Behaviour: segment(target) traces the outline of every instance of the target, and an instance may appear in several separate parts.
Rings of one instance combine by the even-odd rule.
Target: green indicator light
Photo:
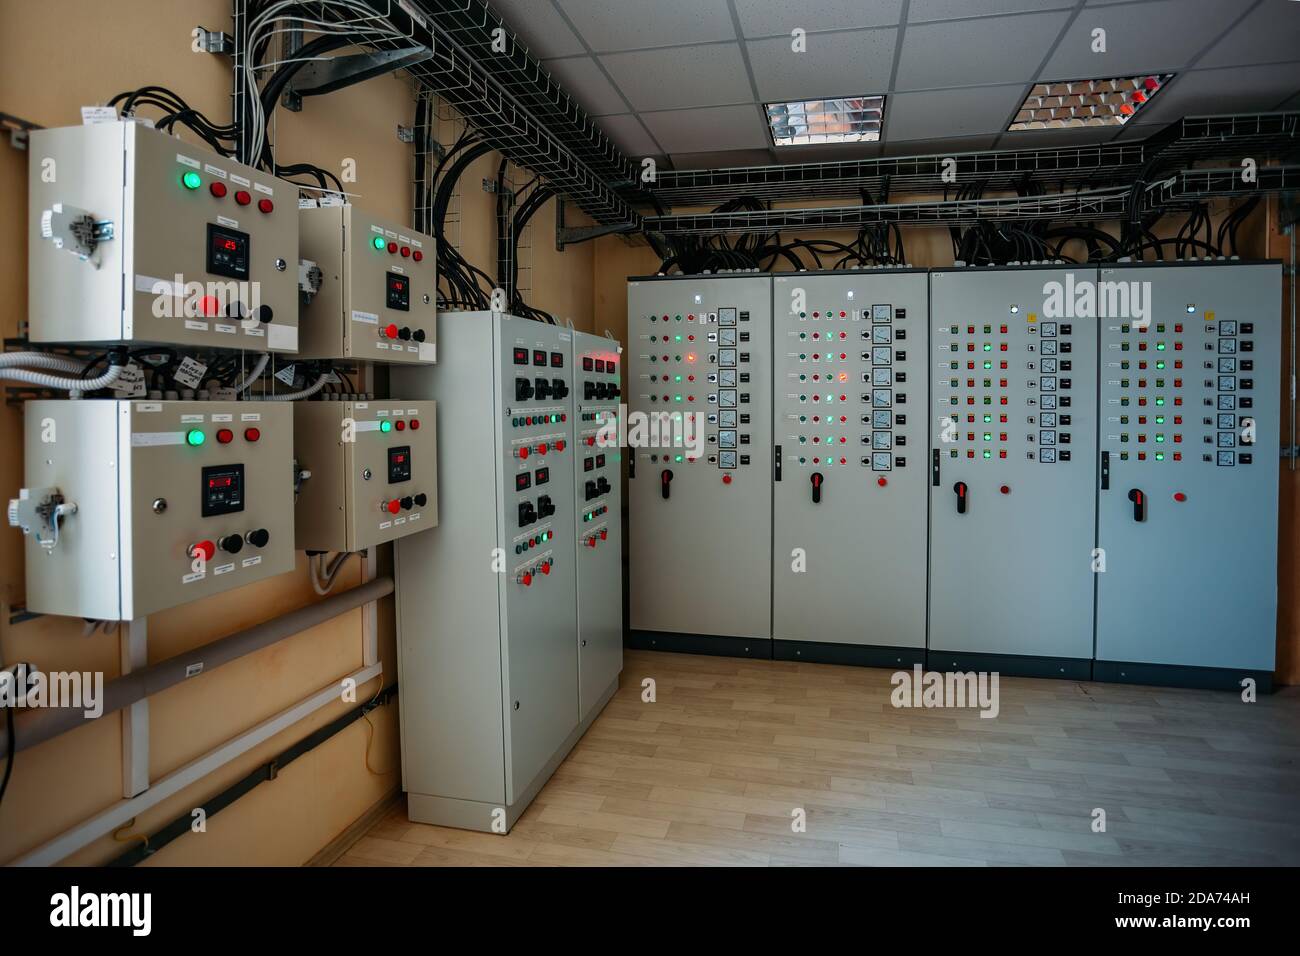
[[[683,337],[679,334],[678,334],[674,336],[674,341],[677,342],[681,342]]]
[[[800,318],[806,318],[806,312],[802,312],[798,313]]]
[[[991,361],[985,361],[983,364],[983,368],[987,370],[991,369],[992,365]]]
[[[1164,416],[1156,416],[1155,420],[1157,424],[1162,424],[1166,421]]]
[[[983,458],[987,459],[991,459],[991,450],[984,450],[983,454]]]
[[[806,458],[800,456],[799,460],[800,464],[806,464]]]
[[[800,353],[799,357],[801,361],[806,360],[806,353]]]
[[[986,441],[991,441],[992,438],[991,433],[984,433],[982,438]]]
[[[683,380],[681,375],[677,375],[674,377],[674,381],[679,383]]]
[[[374,248],[378,250],[382,250],[386,248],[386,243],[384,238],[380,236],[376,236],[372,241]]]
[[[1158,406],[1162,406],[1165,404],[1165,400],[1162,398],[1156,398],[1155,403]]]
[[[1157,434],[1155,437],[1155,441],[1158,443],[1162,443],[1166,440],[1163,434]]]
[[[685,458],[681,455],[677,455],[674,460],[678,463],[681,463],[684,459]]]
[[[682,316],[678,313],[675,317],[675,320],[679,322],[682,320]]]
[[[1166,347],[1164,342],[1158,342],[1155,348],[1159,351],[1164,351]]]
[[[1163,369],[1166,367],[1166,363],[1163,361],[1156,361],[1156,369]]]
[[[983,346],[983,350],[987,352],[987,351],[991,351],[991,344],[987,343],[986,342]]]
[[[387,433],[391,431],[392,427],[391,421],[385,420],[380,423],[380,429],[382,433]]]
[[[203,431],[196,429],[192,429],[187,432],[186,440],[189,445],[197,447],[203,445],[206,437]]]
[[[833,436],[828,435],[825,441],[829,444],[833,443]]]
[[[681,402],[682,398],[680,394],[678,394],[674,396],[674,400],[677,402]]]
[[[992,419],[992,416],[988,414],[983,415],[983,421],[986,423],[991,423]]]
[[[1158,461],[1163,461],[1165,456],[1163,452],[1155,453],[1155,459]]]
[[[799,421],[802,422],[806,422],[806,416],[802,415],[799,416]]]
[[[192,190],[198,189],[202,183],[201,177],[197,172],[191,171],[187,171],[182,177],[182,182],[185,188]]]
[[[801,340],[806,340],[807,336],[806,333],[802,332],[798,334]]]

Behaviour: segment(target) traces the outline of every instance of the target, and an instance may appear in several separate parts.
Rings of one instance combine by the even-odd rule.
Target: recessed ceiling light
[[[879,140],[883,117],[884,97],[877,95],[764,104],[774,146],[787,146],[834,143],[873,142]]]
[[[1033,87],[1009,127],[1009,131],[1073,128],[1123,125],[1135,116],[1172,78],[1174,74],[1153,74],[1130,77],[1041,83]]]

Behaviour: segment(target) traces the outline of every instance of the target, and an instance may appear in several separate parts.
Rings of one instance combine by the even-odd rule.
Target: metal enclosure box
[[[163,343],[177,346],[293,352],[298,348],[298,225],[297,186],[138,123],[121,122],[33,131],[30,140],[29,195],[29,311],[32,342]],[[73,232],[93,224],[100,237],[84,260],[74,253]]]
[[[775,275],[773,281],[774,442],[777,456],[773,497],[773,648],[775,657],[908,667],[924,660],[926,637],[926,562],[928,487],[927,423],[929,278],[926,270],[872,270]]]
[[[630,626],[637,644],[670,649],[689,646],[693,640],[672,635],[701,635],[722,639],[715,644],[737,654],[770,657],[772,524],[771,281],[770,276],[691,276],[630,278],[628,285],[628,348],[629,447],[634,443],[637,420],[649,421],[649,440],[670,439],[674,426],[683,442],[629,448]],[[703,420],[703,441],[693,437],[686,420],[697,415]]]
[[[955,269],[931,273],[931,515],[929,644],[933,666],[989,665],[1010,673],[1088,678],[1093,650],[1093,551],[1095,527],[1097,320],[1047,314],[1054,291],[1063,303],[1073,303],[1078,284],[1096,282],[1096,268],[1029,267]]]
[[[378,220],[352,204],[308,207],[299,210],[301,258],[315,262],[323,272],[320,291],[301,310],[300,355],[310,357],[428,365],[436,361],[436,263],[434,240],[405,227]]]
[[[1144,681],[1173,666],[1259,671],[1269,680],[1276,661],[1278,442],[1280,432],[1281,270],[1279,264],[1174,263],[1101,268],[1101,289],[1136,290],[1151,307],[1148,326],[1135,328],[1127,315],[1101,321],[1101,436],[1099,474],[1099,547],[1104,551],[1105,571],[1097,575],[1097,677]],[[1235,688],[1240,672],[1221,682]]]
[[[585,719],[594,716],[612,682],[616,682],[622,669],[623,630],[621,446],[607,440],[617,423],[620,403],[621,346],[613,339],[581,332],[573,332],[573,420],[577,445],[574,461],[575,491],[575,524],[580,715]]]
[[[28,401],[25,408],[25,476],[28,489],[54,488],[78,509],[61,523],[56,545],[46,550],[31,533],[26,537],[27,607],[38,612],[104,620],[129,620],[291,571],[295,566],[291,470],[292,408],[278,403],[85,400]]]
[[[394,368],[392,390],[415,399],[436,400],[440,414],[439,471],[440,523],[435,532],[403,538],[396,544],[398,637],[404,786],[411,820],[482,830],[512,825],[580,735],[575,546],[572,332],[515,316],[479,312],[439,314],[439,340],[457,359],[438,368]]]
[[[366,402],[311,401],[294,403],[294,455],[298,468],[311,472],[301,483],[296,500],[295,521],[297,549],[319,551],[356,551],[432,528],[437,525],[436,408],[433,402],[383,400]]]

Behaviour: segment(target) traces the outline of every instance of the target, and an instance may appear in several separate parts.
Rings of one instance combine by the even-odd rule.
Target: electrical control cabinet
[[[1094,317],[1073,315],[1079,287],[1097,281],[1096,268],[1025,267],[940,270],[931,273],[931,448],[929,649],[939,666],[961,666],[960,653],[1011,658],[1000,663],[1004,671],[1087,678],[1093,649],[1093,559],[1096,488],[1097,321]]]
[[[437,525],[436,410],[434,402],[381,400],[365,402],[312,401],[294,403],[294,453],[299,475],[295,522],[297,549],[320,551],[356,551],[425,530]]]
[[[439,526],[434,532],[401,539],[396,546],[398,632],[404,784],[412,820],[482,830],[511,826],[581,734],[575,528],[581,526],[574,502],[573,333],[558,327],[509,315],[482,313],[440,313],[438,339],[457,361],[434,368],[393,368],[392,389],[415,400],[436,400],[440,412]],[[596,551],[617,561],[617,552],[605,547]],[[617,688],[616,678],[601,697],[600,704]]]
[[[621,452],[616,433],[621,395],[622,349],[614,339],[581,332],[573,332],[573,419],[576,441],[574,461],[575,523],[580,712],[584,719],[591,716],[622,669],[623,621],[622,593],[622,511]]]
[[[812,654],[811,644],[844,645],[831,659],[906,667],[923,660],[926,640],[926,513],[928,504],[927,403],[929,279],[926,270],[865,270],[778,275],[773,278],[774,441],[775,445],[772,561],[774,654],[779,658],[797,659]]]
[[[302,309],[300,355],[311,358],[327,358],[428,365],[436,361],[436,258],[433,238],[373,217],[352,204],[303,207],[299,210],[302,258],[316,263],[322,273],[321,288]]]
[[[32,611],[102,620],[130,620],[293,570],[295,565],[291,470],[292,408],[278,403],[81,400],[28,401],[25,408],[26,487],[21,498],[10,503],[10,520],[26,530],[27,606]]]
[[[1280,431],[1281,271],[1278,263],[1172,263],[1102,267],[1099,294],[1148,305],[1147,313],[1131,319],[1132,309],[1101,321],[1101,398],[1098,544],[1105,571],[1097,574],[1097,677],[1127,680],[1154,677],[1153,665],[1273,672],[1276,653],[1278,441]]]
[[[766,276],[688,276],[630,278],[628,285],[628,445],[636,444],[639,430],[646,438],[629,449],[630,625],[633,631],[744,639],[728,642],[740,652],[768,657],[771,637],[772,379],[771,344],[772,279]]]
[[[297,186],[138,123],[130,121],[32,131],[29,152],[29,312],[32,342],[157,343],[195,347],[294,352],[298,347],[298,223]]]

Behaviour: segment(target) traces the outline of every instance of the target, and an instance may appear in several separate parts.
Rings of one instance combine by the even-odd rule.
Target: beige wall
[[[0,3],[0,109],[43,126],[78,124],[80,106],[104,102],[115,93],[150,83],[169,87],[218,122],[229,120],[229,60],[190,51],[190,30],[196,25],[229,30],[229,3],[223,0],[159,3],[154,0],[45,0],[38,4]],[[374,710],[368,722],[359,721],[208,821],[207,833],[182,836],[150,860],[159,864],[298,864],[307,860],[399,785],[396,705]],[[361,666],[361,611],[354,612],[155,696],[150,703],[150,776],[154,780]],[[412,154],[397,138],[396,126],[412,124],[415,109],[408,80],[385,76],[327,97],[308,98],[300,114],[277,111],[274,135],[279,162],[308,161],[337,171],[345,157],[356,160],[358,203],[386,217],[410,223]],[[8,794],[0,808],[0,864],[114,804],[121,796],[121,719],[116,714],[17,755]],[[10,626],[10,607],[23,601],[21,535],[0,528],[0,666],[26,659],[47,670],[101,670],[109,680],[118,675],[118,640],[109,634],[83,638],[81,621],[48,617]],[[314,601],[301,558],[296,572],[151,617],[149,660],[160,660]],[[592,246],[554,251],[552,202],[535,217],[532,304],[591,329]],[[9,267],[0,270],[0,331],[13,337],[26,313],[26,154],[14,149],[0,141],[0,248]],[[349,707],[341,702],[324,709],[137,819],[120,837],[149,833],[221,790]],[[483,158],[464,178],[462,243],[466,256],[491,274],[495,269],[495,231],[492,196],[480,189],[481,178],[494,176],[498,157]],[[386,684],[397,678],[390,601],[380,606],[380,652]],[[0,404],[0,448],[21,449],[21,410]],[[106,836],[69,860],[99,864],[130,846]],[[21,456],[0,454],[0,496],[9,496],[21,483]],[[337,590],[359,580],[354,559]],[[357,691],[362,701],[379,687],[374,680]]]

